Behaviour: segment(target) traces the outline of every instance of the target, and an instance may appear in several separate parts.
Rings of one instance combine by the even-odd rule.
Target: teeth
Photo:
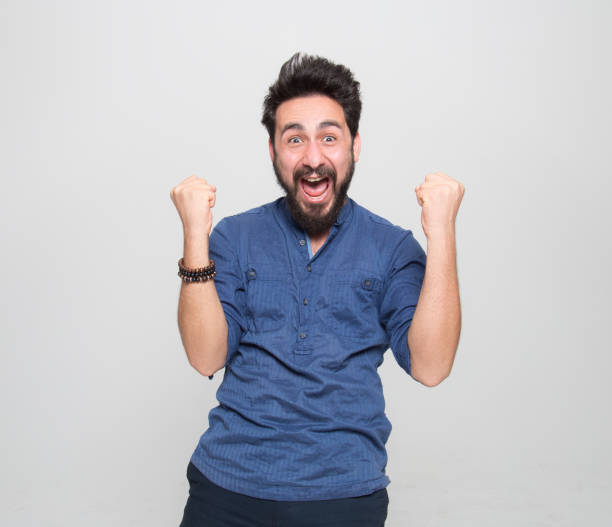
[[[304,178],[309,182],[317,182],[325,178],[321,176],[317,176],[319,177],[311,178],[310,177]]]

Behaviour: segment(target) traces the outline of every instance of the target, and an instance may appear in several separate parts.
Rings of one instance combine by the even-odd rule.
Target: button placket
[[[311,264],[307,263],[305,267],[307,272],[302,271],[300,278],[300,293],[302,296],[302,305],[300,308],[300,321],[297,334],[297,344],[295,350],[296,355],[311,355],[313,350],[309,330],[309,325],[311,317],[310,309],[306,307],[309,303],[309,299],[312,292],[312,278],[309,274],[312,270]],[[298,245],[305,246],[305,240],[300,239]]]
[[[312,274],[314,265],[313,261],[320,256],[318,252],[311,256],[309,239],[307,233],[301,230],[296,230],[292,233],[296,236],[290,241],[294,248],[291,252],[292,254],[292,259],[298,266],[295,276],[299,296],[296,300],[298,309],[298,323],[294,333],[295,342],[294,353],[301,356],[313,354],[314,350],[313,346],[318,337],[312,333],[310,326],[313,316],[312,311],[314,304],[312,304],[316,289]]]

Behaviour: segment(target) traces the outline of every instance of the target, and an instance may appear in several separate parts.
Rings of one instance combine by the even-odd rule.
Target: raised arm
[[[415,379],[428,386],[434,386],[440,383],[450,374],[458,344],[461,327],[461,314],[456,261],[455,230],[455,219],[465,189],[462,184],[441,173],[427,175],[424,183],[415,189],[419,203],[422,207],[422,224],[427,240],[427,260],[424,279],[418,302],[407,336],[412,374]]]
[[[181,283],[178,310],[178,324],[181,337],[189,362],[197,371],[204,375],[211,376],[226,363],[228,344],[228,326],[214,280],[201,282]],[[203,179],[191,176],[171,190],[171,198],[176,207],[183,224],[184,236],[184,245],[183,264],[189,268],[198,268],[208,266],[210,262],[209,255],[209,240],[212,224],[211,208],[215,205],[216,188]]]

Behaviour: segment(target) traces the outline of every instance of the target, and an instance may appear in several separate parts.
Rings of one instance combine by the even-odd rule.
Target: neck
[[[314,256],[325,242],[329,234],[329,229],[325,233],[314,236],[309,234],[310,241],[313,255]]]

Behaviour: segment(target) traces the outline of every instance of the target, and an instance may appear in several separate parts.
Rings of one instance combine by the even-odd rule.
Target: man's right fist
[[[216,187],[207,183],[206,180],[192,175],[175,187],[170,192],[170,196],[178,212],[182,222],[184,230],[196,231],[200,230],[210,235],[212,224],[212,215],[211,208],[215,206],[216,192]]]

